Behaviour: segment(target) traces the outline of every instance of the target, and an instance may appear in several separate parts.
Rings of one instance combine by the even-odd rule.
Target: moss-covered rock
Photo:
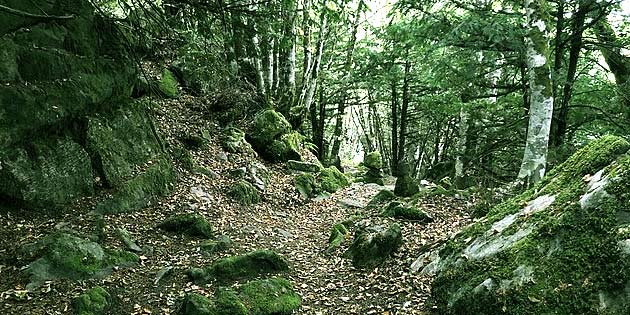
[[[113,266],[129,265],[138,261],[138,256],[128,252],[109,251],[103,250],[99,244],[67,233],[54,233],[43,238],[36,243],[25,246],[22,251],[35,260],[26,267],[25,272],[30,275],[31,282],[30,286],[37,286],[43,281],[59,278],[78,279],[86,279],[105,275],[110,272]]]
[[[250,205],[259,203],[261,200],[259,194],[257,190],[253,185],[248,182],[244,180],[240,180],[228,190],[228,195],[236,200],[243,205]]]
[[[329,167],[321,170],[319,174],[318,179],[320,181],[321,187],[324,191],[331,193],[335,192],[340,189],[349,186],[350,182],[346,176],[340,171],[335,167]]]
[[[320,190],[319,185],[316,180],[314,175],[307,173],[303,173],[297,175],[294,179],[294,184],[297,190],[303,198],[311,198],[316,196]]]
[[[419,192],[419,185],[415,179],[410,176],[405,174],[401,176],[397,177],[395,185],[394,194],[397,196],[406,197],[410,197],[414,195]]]
[[[170,161],[165,159],[161,159],[148,165],[146,169],[138,175],[123,183],[116,189],[111,197],[97,204],[96,209],[97,213],[119,213],[132,211],[144,207],[159,196],[163,196],[170,192],[176,179],[176,174]]]
[[[215,315],[216,313],[215,308],[211,300],[204,296],[197,293],[190,293],[185,296],[181,306],[180,307],[177,314],[182,315]]]
[[[424,211],[417,208],[413,206],[407,206],[400,202],[395,201],[390,203],[385,207],[381,213],[381,215],[395,218],[422,222],[423,223],[428,223],[433,222],[433,218]]]
[[[74,314],[79,315],[97,315],[104,314],[107,308],[111,302],[111,296],[106,290],[98,286],[88,290],[75,299],[72,304],[73,306]]]
[[[158,225],[158,228],[167,231],[185,234],[191,236],[196,236],[208,238],[212,237],[213,233],[211,226],[205,218],[199,215],[193,214],[183,214],[170,217]]]
[[[170,70],[165,67],[162,71],[160,79],[158,82],[158,89],[162,95],[168,98],[176,98],[178,95],[178,83],[176,78]]]
[[[235,127],[227,127],[224,131],[221,144],[223,148],[226,152],[233,153],[245,153],[252,152],[253,150],[250,144],[246,141],[245,137],[245,133],[241,130]]]
[[[224,251],[232,247],[234,243],[231,238],[225,235],[218,235],[215,239],[206,241],[201,244],[200,248],[205,254],[210,255],[219,252]]]
[[[397,251],[402,244],[402,233],[399,224],[393,224],[389,226],[361,226],[357,228],[353,242],[346,252],[346,255],[352,259],[352,264],[357,268],[373,268],[383,263],[388,258]]]
[[[382,169],[383,165],[381,154],[378,152],[373,152],[366,154],[363,161],[363,165],[368,168],[371,169]]]
[[[208,142],[208,140],[203,137],[203,136],[195,134],[188,134],[181,136],[179,139],[180,141],[187,149],[192,150],[200,150],[207,146]]]
[[[272,162],[285,162],[290,159],[295,160],[301,160],[300,149],[303,138],[299,133],[292,131],[290,123],[279,113],[273,110],[268,109],[257,114],[254,120],[254,125],[251,132],[248,137],[254,149],[264,158]]]
[[[286,164],[288,169],[298,171],[304,172],[317,173],[321,171],[322,170],[322,166],[318,164],[293,160],[289,160]]]
[[[617,137],[608,136],[595,141],[581,149],[563,164],[556,167],[546,178],[531,189],[491,209],[486,217],[465,229],[434,252],[425,253],[414,262],[411,269],[436,275],[432,295],[439,314],[627,314],[630,310],[630,299],[627,294],[630,289],[630,250],[624,245],[630,243],[628,212],[630,184],[630,157],[627,153],[630,146],[627,141]]]
[[[340,246],[347,236],[349,232],[346,226],[342,223],[336,223],[331,229],[328,241],[328,246],[326,252],[330,253],[331,252]]]
[[[223,282],[228,281],[232,281],[238,279],[250,279],[263,274],[269,274],[287,271],[289,267],[286,259],[273,251],[269,250],[258,250],[247,254],[221,259],[204,268],[197,268],[191,269],[188,273],[189,277],[196,282],[202,283],[207,282],[211,279],[216,279]]]
[[[386,189],[384,189],[380,191],[369,201],[368,206],[372,207],[380,204],[384,204],[385,203],[393,200],[396,199],[396,195],[390,190]]]
[[[33,140],[29,149],[20,149],[4,152],[0,151],[0,194],[34,208],[54,208],[62,205],[76,198],[93,193],[93,178],[91,164],[88,154],[80,145],[70,139],[54,139]]]

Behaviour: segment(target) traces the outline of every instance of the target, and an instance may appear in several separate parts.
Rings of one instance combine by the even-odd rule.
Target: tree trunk
[[[546,14],[544,10],[547,2],[543,0],[539,1],[525,0],[525,6],[528,34],[525,40],[527,47],[527,63],[529,82],[530,98],[529,123],[525,148],[522,162],[518,177],[528,188],[539,181],[545,176],[548,145],[553,109],[553,99],[549,60],[548,62],[549,50],[548,33],[546,23]]]
[[[468,112],[463,105],[460,109],[460,115],[458,133],[458,137],[455,151],[457,155],[455,163],[455,176],[454,181],[457,188],[464,188],[465,181],[464,168],[464,158],[466,151],[467,138],[469,125],[468,121],[469,117]]]
[[[400,124],[398,140],[398,152],[397,157],[398,159],[396,174],[400,174],[399,166],[401,162],[405,162],[405,149],[407,129],[407,121],[409,101],[409,90],[410,74],[411,64],[409,60],[409,54],[407,49],[407,58],[405,62],[404,76],[403,80],[402,101],[400,116]]]
[[[399,160],[398,157],[398,112],[397,89],[397,83],[393,78],[391,85],[391,117],[392,121],[391,130],[391,157],[390,166],[391,172],[393,176],[398,176],[397,168]]]
[[[295,79],[296,49],[296,40],[295,21],[296,11],[295,0],[283,0],[284,21],[283,34],[281,46],[281,55],[280,60],[282,61],[281,72],[282,85],[280,90],[282,94],[280,97],[280,105],[278,110],[288,118],[290,109],[294,102],[296,83]]]
[[[310,78],[304,83],[307,84],[303,87],[304,97],[304,107],[310,109],[312,113],[313,111],[311,108],[317,85],[318,78],[321,66],[321,62],[324,50],[324,46],[326,38],[327,30],[327,16],[325,12],[322,11],[320,21],[320,28],[318,37],[316,55],[312,64],[310,74]]]
[[[346,101],[347,103],[349,85],[352,77],[352,70],[354,50],[355,49],[358,30],[360,17],[364,5],[363,1],[360,1],[355,14],[355,19],[352,25],[351,37],[346,52],[346,58],[344,66],[344,78],[342,84],[344,84],[346,88],[342,88],[342,93],[341,100],[338,104],[337,111],[337,117],[334,132],[333,144],[330,157],[334,160],[338,156],[341,145],[343,132],[343,120],[345,115]]]

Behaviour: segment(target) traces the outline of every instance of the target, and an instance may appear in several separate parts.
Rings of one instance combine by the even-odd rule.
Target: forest
[[[630,311],[630,0],[0,0],[0,314],[169,314],[188,315],[391,314],[584,314],[623,315]]]

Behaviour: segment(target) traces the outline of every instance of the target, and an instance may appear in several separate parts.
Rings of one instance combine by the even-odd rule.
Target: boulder
[[[197,236],[207,238],[209,238],[213,236],[212,228],[206,219],[200,215],[194,214],[180,214],[168,218],[157,226],[159,228],[166,231],[179,233],[191,236]]]
[[[223,148],[226,152],[233,153],[244,153],[253,152],[251,145],[246,141],[245,137],[245,133],[241,130],[235,127],[229,127],[224,130],[223,135],[221,139],[221,144]]]
[[[273,110],[269,109],[257,114],[254,120],[254,125],[251,132],[247,136],[254,149],[264,158],[274,163],[281,162],[285,162],[289,160],[301,160],[300,149],[304,138],[299,133],[292,131],[291,126],[287,120],[279,113]]]
[[[395,253],[402,244],[402,234],[400,226],[396,224],[392,224],[388,226],[359,226],[355,234],[353,242],[346,252],[346,256],[351,257],[353,266],[357,268],[374,268],[381,264],[388,258]]]
[[[428,223],[433,222],[433,218],[428,214],[424,211],[417,208],[413,206],[409,206],[397,201],[393,201],[386,206],[381,213],[382,216],[391,217],[395,218],[421,222],[424,223]]]
[[[349,186],[350,182],[346,176],[340,171],[336,167],[332,167],[327,168],[323,168],[320,172],[318,178],[321,184],[321,188],[326,192],[333,193],[342,188]]]
[[[158,82],[158,88],[160,92],[164,97],[171,98],[176,98],[178,95],[178,83],[176,78],[170,70],[165,67],[162,71],[160,78]]]
[[[331,228],[330,235],[328,241],[328,246],[326,252],[330,253],[331,252],[340,246],[347,236],[349,232],[346,226],[342,223],[337,223]]]
[[[317,173],[321,171],[322,170],[322,166],[318,164],[293,160],[289,160],[286,165],[288,169],[298,171],[304,172]]]
[[[373,207],[393,200],[396,199],[396,195],[390,190],[384,189],[380,191],[369,201],[368,206]]]
[[[372,152],[367,154],[366,154],[363,161],[363,165],[369,169],[382,169],[383,165],[381,155],[379,152]]]
[[[72,304],[73,306],[74,314],[81,315],[100,315],[105,314],[106,311],[111,302],[111,296],[106,290],[98,286],[88,290],[75,299]]]
[[[204,268],[194,268],[188,271],[189,277],[194,281],[200,283],[206,283],[212,279],[215,279],[222,282],[231,281],[239,279],[250,279],[260,275],[276,273],[288,271],[289,267],[286,259],[273,251],[269,250],[258,250],[244,255],[225,258],[219,260]]]
[[[219,288],[215,296],[212,300],[206,297],[196,293],[191,293],[185,296],[184,300],[178,312],[181,315],[289,315],[294,313],[301,305],[301,297],[294,290],[290,282],[283,278],[271,278],[259,280],[250,281],[235,289],[229,288]]]
[[[26,267],[25,272],[30,275],[30,287],[35,287],[44,281],[60,278],[75,279],[85,279],[103,276],[110,272],[114,266],[124,266],[136,263],[139,257],[129,252],[103,250],[99,244],[80,237],[65,233],[59,232],[44,237],[35,243],[24,246],[22,250],[29,259],[36,259]]]
[[[402,197],[410,197],[414,195],[419,192],[419,184],[409,175],[405,175],[397,177],[394,190],[394,195]]]
[[[228,190],[228,195],[236,200],[243,205],[250,205],[259,203],[261,199],[256,189],[253,185],[248,182],[244,180],[240,180]]]
[[[310,173],[303,173],[298,175],[294,179],[294,183],[296,190],[300,193],[301,197],[306,199],[315,197],[320,191],[319,183],[316,181],[315,176]]]
[[[234,243],[231,238],[225,235],[218,235],[215,239],[206,241],[201,244],[200,248],[205,254],[210,255],[219,252],[224,251],[232,247]]]
[[[587,145],[562,164],[556,167],[540,182],[531,189],[491,209],[485,217],[466,228],[435,251],[424,253],[412,264],[412,270],[435,275],[431,291],[438,314],[628,314],[630,310],[630,267],[628,263],[630,238],[630,167],[629,142],[617,137],[606,136]]]

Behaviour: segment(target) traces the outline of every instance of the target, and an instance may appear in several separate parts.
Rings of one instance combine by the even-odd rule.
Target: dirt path
[[[184,273],[187,269],[206,265],[220,258],[260,249],[272,249],[284,255],[291,263],[291,271],[284,276],[290,279],[303,299],[303,305],[297,314],[426,314],[425,302],[429,292],[429,279],[409,273],[409,267],[423,246],[446,236],[469,222],[465,214],[463,201],[452,198],[434,196],[419,200],[418,205],[434,216],[435,222],[425,225],[409,222],[398,222],[403,229],[404,244],[394,257],[375,270],[356,270],[342,254],[349,243],[348,239],[336,252],[325,254],[330,227],[361,210],[357,205],[367,203],[382,187],[372,185],[354,184],[326,199],[305,201],[300,198],[293,187],[293,173],[280,165],[265,165],[271,177],[261,203],[253,206],[243,206],[226,196],[225,191],[235,180],[229,170],[244,166],[263,163],[251,155],[225,154],[219,144],[221,129],[201,112],[191,110],[187,104],[196,100],[184,98],[160,107],[156,113],[167,144],[174,145],[181,134],[206,129],[213,135],[209,145],[202,150],[193,152],[195,163],[211,171],[209,175],[196,174],[180,169],[181,175],[172,195],[141,210],[131,213],[106,216],[104,248],[124,249],[115,232],[118,227],[126,229],[143,249],[140,265],[118,270],[105,278],[82,281],[57,280],[46,283],[36,291],[26,292],[24,288],[28,281],[19,270],[28,263],[19,253],[19,247],[60,228],[69,228],[89,236],[95,228],[89,210],[95,200],[89,198],[81,201],[62,214],[34,214],[18,210],[0,213],[0,314],[71,314],[71,300],[88,288],[99,285],[111,292],[116,302],[110,314],[175,314],[180,297],[191,291],[212,295],[217,286],[215,282],[201,287],[190,283]],[[199,249],[204,240],[162,232],[155,227],[167,217],[179,213],[199,213],[209,220],[217,233],[229,236],[235,243],[234,247],[224,252],[208,256]],[[156,274],[165,267],[173,268],[171,275],[156,283]],[[375,224],[387,223],[387,219],[363,212]],[[354,205],[342,205],[342,200]]]

